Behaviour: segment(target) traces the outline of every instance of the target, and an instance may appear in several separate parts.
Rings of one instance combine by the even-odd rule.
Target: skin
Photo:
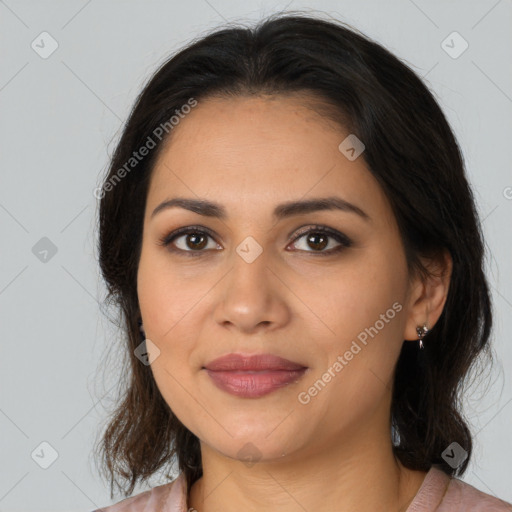
[[[417,340],[416,327],[427,323],[432,328],[441,314],[448,291],[452,263],[448,255],[436,262],[424,262],[444,271],[441,277],[422,280],[408,275],[401,237],[388,200],[361,157],[351,162],[337,148],[349,133],[304,105],[306,97],[296,95],[273,97],[211,98],[200,102],[172,131],[172,138],[155,165],[148,193],[137,287],[145,334],[161,352],[150,366],[159,389],[177,418],[200,439],[204,475],[190,488],[188,506],[201,512],[246,510],[259,511],[406,510],[427,473],[404,468],[393,456],[390,434],[390,404],[394,367],[404,340]],[[209,361],[231,352],[276,354],[309,367],[302,379],[260,398],[239,398],[217,389],[202,367]],[[373,325],[397,301],[403,308],[352,358],[308,404],[299,403],[298,394],[309,389],[365,329]],[[372,218],[369,222],[351,212],[331,210],[300,214],[277,222],[271,217],[274,206],[283,202],[336,195],[363,209]],[[196,225],[211,229],[215,235],[197,258],[173,253],[157,242],[177,228]],[[179,196],[217,201],[225,207],[229,218],[222,220],[203,216],[177,206],[151,216],[152,210],[163,201]],[[320,249],[305,236],[295,241],[298,228],[317,224],[339,231],[352,239],[352,246],[322,258],[318,253],[340,245],[334,238],[328,238],[329,246]],[[235,250],[250,235],[264,251],[249,264]],[[197,251],[198,241],[183,235],[172,243],[184,251]],[[258,451],[253,464],[247,463],[239,452],[248,442]]]

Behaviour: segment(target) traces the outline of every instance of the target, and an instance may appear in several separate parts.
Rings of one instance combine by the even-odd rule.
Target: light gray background
[[[512,89],[512,6],[510,0],[454,1],[399,0],[387,1],[277,1],[191,0],[186,2],[154,1],[0,1],[0,36],[2,52],[0,83],[0,121],[1,161],[0,213],[1,231],[0,276],[1,353],[0,358],[0,446],[1,452],[0,511],[89,511],[111,503],[106,485],[100,480],[91,457],[92,445],[114,395],[112,389],[118,378],[114,353],[111,371],[104,376],[98,370],[100,361],[109,351],[116,331],[101,314],[98,301],[104,294],[97,267],[94,229],[97,201],[93,195],[132,103],[147,77],[172,52],[209,29],[227,21],[250,22],[272,12],[283,10],[320,10],[349,23],[387,47],[421,74],[435,93],[462,146],[489,247],[488,273],[496,311],[493,341],[497,357],[493,378],[467,401],[467,412],[476,434],[474,458],[463,479],[482,490],[512,502],[511,438],[512,414],[512,348],[511,231],[512,209],[511,137]],[[56,51],[44,60],[30,45],[45,30],[59,43]],[[456,60],[446,53],[441,43],[455,30],[470,44]],[[51,240],[58,252],[43,262],[32,251],[43,236]],[[52,450],[40,443],[48,442],[59,455],[48,469],[42,469],[34,460],[48,461]]]

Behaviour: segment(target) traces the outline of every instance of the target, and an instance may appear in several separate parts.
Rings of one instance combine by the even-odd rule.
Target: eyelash
[[[187,226],[176,230],[166,235],[158,240],[158,245],[167,247],[171,252],[188,257],[198,257],[207,251],[203,250],[193,251],[191,250],[187,251],[170,246],[173,241],[181,235],[192,234],[204,234],[209,236],[214,239],[212,232],[208,229],[200,226]],[[306,230],[302,230],[298,232],[296,237],[291,241],[294,243],[304,236],[313,233],[319,233],[327,235],[333,238],[342,245],[326,251],[302,251],[321,256],[327,256],[332,255],[352,246],[352,241],[345,235],[335,230],[323,226],[315,225]]]

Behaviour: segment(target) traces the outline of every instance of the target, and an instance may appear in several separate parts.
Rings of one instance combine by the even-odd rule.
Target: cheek
[[[157,356],[152,362],[150,368],[157,386],[165,401],[182,422],[189,425],[193,418],[189,418],[187,413],[191,405],[191,379],[190,356],[197,338],[197,322],[194,322],[194,305],[198,300],[197,294],[167,270],[154,264],[150,259],[141,257],[138,275],[138,297],[147,337],[158,349]]]
[[[197,281],[184,279],[179,272],[173,271],[170,265],[165,263],[165,256],[152,254],[143,252],[140,259],[137,280],[137,290],[139,303],[146,331],[148,337],[153,338],[159,344],[169,345],[176,333],[182,329],[182,323],[189,315],[193,315],[194,306],[205,294],[205,286]]]
[[[214,284],[211,276],[200,279],[187,279],[182,272],[176,272],[169,264],[164,255],[148,252],[141,255],[137,279],[138,297],[147,337],[157,346],[160,352],[159,357],[151,364],[156,378],[167,381],[167,385],[173,387],[177,385],[172,376],[181,380],[190,378],[191,355],[195,349],[203,325],[206,321],[204,314],[206,314],[205,306],[208,292]]]
[[[307,385],[311,385],[320,378],[319,389],[325,381],[330,390],[322,393],[318,405],[323,401],[325,406],[342,405],[355,410],[363,410],[384,393],[392,377],[393,369],[402,343],[403,321],[403,295],[405,283],[405,275],[399,262],[399,255],[387,256],[376,252],[372,254],[368,252],[368,256],[358,258],[354,263],[340,268],[327,279],[322,279],[323,286],[315,289],[305,285],[299,293],[308,298],[307,305],[315,314],[315,321],[318,325],[317,349],[325,354],[328,362],[317,367]],[[327,373],[328,369],[337,376],[332,377]],[[396,258],[394,267],[392,258]]]
[[[294,291],[303,301],[312,313],[311,318],[318,327],[317,332],[322,332],[321,338],[330,346],[335,340],[338,350],[362,333],[361,338],[364,339],[364,333],[377,323],[380,338],[393,339],[399,331],[398,311],[404,307],[402,303],[405,287],[405,278],[398,256],[395,264],[381,251],[367,251],[358,254],[337,267],[327,274],[309,275],[296,280]]]
[[[323,296],[315,297],[317,307],[323,322],[330,327],[322,330],[323,334],[317,338],[317,350],[325,354],[327,363],[322,362],[300,390],[305,393],[301,398],[310,403],[304,406],[304,414],[324,418],[326,435],[342,431],[369,421],[391,391],[394,366],[400,350],[403,306],[400,302],[400,294],[396,292],[398,287],[393,281],[377,282],[379,274],[365,273],[353,274],[352,278],[331,283]]]

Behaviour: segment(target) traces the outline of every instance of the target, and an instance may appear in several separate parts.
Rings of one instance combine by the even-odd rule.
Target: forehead
[[[339,149],[339,145],[350,134],[339,125],[320,115],[299,97],[293,96],[214,98],[201,101],[173,129],[170,139],[155,164],[148,194],[148,209],[164,200],[177,195],[212,199],[240,212],[248,207],[268,204],[268,208],[279,202],[315,196],[337,194],[353,203],[366,204],[366,210],[387,209],[386,199],[361,156],[351,162]]]

